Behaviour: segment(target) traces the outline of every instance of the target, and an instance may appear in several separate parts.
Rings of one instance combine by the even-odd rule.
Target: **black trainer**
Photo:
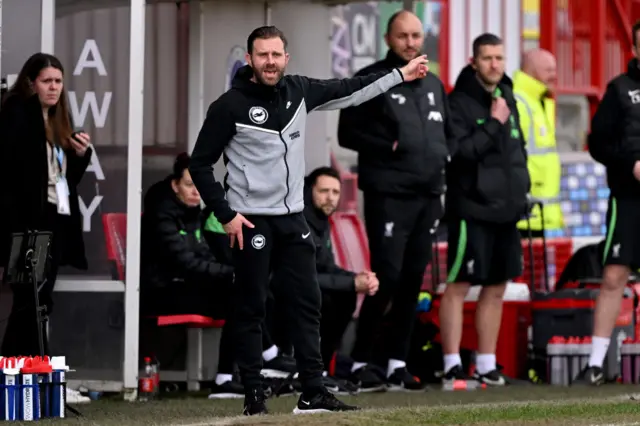
[[[249,394],[245,395],[243,414],[249,416],[257,415],[268,414],[265,402],[265,398],[263,389],[255,389]]]
[[[443,376],[443,380],[453,381],[454,380],[472,380],[472,378],[466,373],[461,365],[456,365],[447,371]]]
[[[351,373],[350,381],[355,384],[359,387],[361,392],[377,392],[386,390],[387,387],[386,384],[374,370],[367,365],[364,366]]]
[[[447,371],[442,377],[442,382],[443,388],[447,389],[452,388],[454,382],[459,381],[465,381],[465,382],[474,380],[466,373],[461,365],[456,365]]]
[[[599,386],[605,383],[605,377],[603,369],[601,367],[593,366],[588,366],[580,372],[572,384],[575,385],[582,385]]]
[[[505,376],[499,369],[495,369],[485,374],[480,374],[476,371],[473,376],[474,380],[487,385],[487,386],[498,387],[510,385],[512,380]]]
[[[339,400],[330,392],[323,387],[321,391],[311,398],[307,398],[304,394],[300,396],[297,405],[292,412],[295,414],[308,414],[332,412],[356,411],[360,408],[348,405]]]
[[[356,395],[359,391],[359,387],[352,383],[347,380],[337,378],[329,376],[323,376],[323,384],[328,391],[336,395]]]
[[[264,361],[261,373],[264,376],[268,378],[280,378],[284,379],[297,372],[297,368],[295,359],[283,353],[279,353],[276,357],[269,361]]]
[[[421,391],[425,390],[425,386],[421,383],[419,379],[414,376],[410,374],[406,367],[402,367],[394,370],[394,372],[387,378],[388,386],[390,391]]]
[[[242,398],[244,395],[244,388],[241,383],[233,379],[223,383],[219,385],[214,382],[212,387],[211,392],[208,397],[210,399],[231,399]]]

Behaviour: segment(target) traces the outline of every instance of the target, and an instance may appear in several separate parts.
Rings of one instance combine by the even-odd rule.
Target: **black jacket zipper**
[[[287,210],[287,213],[290,214],[291,212],[290,208],[288,205],[287,200],[287,196],[288,198],[290,192],[289,181],[290,175],[290,171],[287,160],[288,148],[284,139],[281,132],[279,132],[279,134],[280,138],[284,145],[285,149],[284,162],[286,169],[286,193],[284,199],[284,203]]]

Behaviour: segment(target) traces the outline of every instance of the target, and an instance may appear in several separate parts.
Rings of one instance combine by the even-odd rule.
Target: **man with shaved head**
[[[338,137],[341,146],[359,152],[359,188],[364,192],[364,213],[371,257],[371,268],[379,280],[379,292],[365,298],[360,312],[355,346],[352,352],[354,361],[351,380],[360,385],[363,391],[381,390],[387,386],[400,389],[419,390],[424,387],[405,367],[415,313],[417,300],[426,267],[431,257],[431,244],[443,211],[440,199],[445,189],[445,166],[449,160],[448,140],[456,139],[451,135],[446,94],[442,83],[434,74],[428,74],[421,82],[401,84],[389,92],[359,106],[341,110]],[[417,16],[407,11],[400,11],[389,19],[385,39],[389,49],[385,58],[359,71],[356,75],[366,75],[406,64],[421,54],[424,40],[423,26]],[[381,327],[383,316],[390,304],[388,334],[383,335],[384,359],[388,359],[384,374],[371,367],[374,336]]]
[[[547,50],[537,48],[525,52],[522,63],[522,69],[515,72],[513,78],[514,92],[517,102],[519,117],[528,154],[528,167],[531,180],[531,195],[545,204],[542,213],[537,206],[532,210],[530,220],[521,220],[517,226],[526,236],[529,226],[532,235],[538,237],[546,230],[548,236],[561,236],[564,226],[563,216],[559,199],[561,180],[561,162],[556,148],[555,125],[555,117],[556,105],[554,100],[549,96],[556,83],[557,77],[555,56]],[[541,221],[544,216],[544,225]]]

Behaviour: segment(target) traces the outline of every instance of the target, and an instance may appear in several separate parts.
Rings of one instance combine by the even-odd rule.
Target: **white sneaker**
[[[78,391],[67,387],[66,392],[66,402],[69,404],[85,404],[90,402],[91,400],[88,396],[84,396]]]

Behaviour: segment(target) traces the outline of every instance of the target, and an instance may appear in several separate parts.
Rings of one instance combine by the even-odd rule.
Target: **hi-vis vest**
[[[528,153],[528,166],[531,182],[531,195],[544,202],[544,209],[545,231],[561,231],[564,226],[563,216],[559,198],[562,172],[560,159],[556,148],[555,127],[555,114],[556,106],[554,100],[543,96],[547,89],[542,83],[521,71],[515,71],[513,78],[513,89],[517,104],[520,121]],[[530,220],[532,231],[538,231],[542,230],[539,208],[535,207],[532,213]],[[519,229],[527,230],[527,220],[521,220],[518,224]]]

